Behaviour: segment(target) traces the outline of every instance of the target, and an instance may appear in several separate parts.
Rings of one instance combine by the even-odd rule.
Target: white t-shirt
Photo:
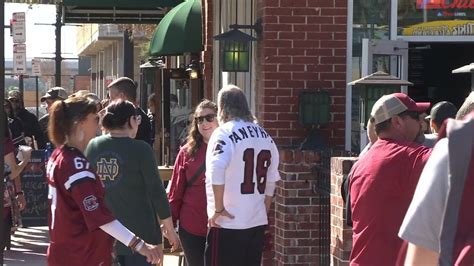
[[[399,237],[409,242],[439,253],[440,240],[439,239],[442,223],[442,218],[445,211],[447,196],[449,185],[449,168],[448,139],[444,138],[437,143],[434,148],[431,155],[424,168],[417,185],[416,190],[399,232]]]
[[[206,185],[208,217],[212,217],[215,210],[214,195],[212,185],[225,185],[223,202],[227,211],[235,217],[234,219],[220,216],[216,221],[222,228],[233,229],[245,229],[267,224],[268,220],[264,202],[266,182],[275,182],[281,179],[278,171],[279,159],[279,153],[273,140],[265,130],[255,123],[238,120],[232,120],[222,125],[214,131],[209,141],[206,156]]]

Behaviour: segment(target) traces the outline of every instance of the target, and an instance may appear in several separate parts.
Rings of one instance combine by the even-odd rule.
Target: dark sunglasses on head
[[[210,114],[203,116],[195,117],[195,121],[199,124],[202,124],[204,120],[204,119],[208,122],[213,122],[215,120],[216,116],[216,114]]]

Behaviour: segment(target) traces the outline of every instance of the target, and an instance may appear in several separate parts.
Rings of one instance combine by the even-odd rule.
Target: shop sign
[[[403,35],[408,36],[469,36],[474,35],[474,20],[461,20],[457,21],[435,21],[422,23],[410,26],[403,29]]]
[[[418,9],[474,9],[474,1],[472,0],[455,0],[451,1],[445,0],[417,0],[417,4],[416,5]]]

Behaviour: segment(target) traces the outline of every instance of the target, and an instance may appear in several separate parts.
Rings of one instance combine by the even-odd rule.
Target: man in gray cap
[[[46,142],[50,142],[48,134],[48,128],[49,116],[50,108],[55,101],[67,99],[68,95],[65,89],[61,87],[53,87],[46,92],[44,96],[40,99],[43,104],[46,104],[46,108],[47,112],[44,116],[39,119],[39,123],[42,131],[45,138]]]
[[[399,229],[416,187],[420,174],[432,150],[415,142],[422,133],[420,115],[428,109],[430,103],[417,103],[403,93],[394,93],[389,95],[384,95],[374,104],[371,114],[371,120],[375,125],[375,129],[378,139],[364,156],[364,160],[359,160],[353,167],[349,187],[350,191],[353,227],[353,246],[350,258],[351,264],[370,265],[395,265],[404,243],[397,235]]]
[[[25,137],[29,137],[36,140],[39,149],[45,148],[45,141],[44,136],[40,128],[37,117],[33,114],[27,111],[24,107],[23,98],[19,90],[12,90],[8,92],[8,99],[12,104],[14,116],[18,118],[22,122],[24,131]]]
[[[441,101],[443,102],[439,102],[432,107],[430,114],[424,119],[428,119],[430,122],[431,134],[425,134],[425,139],[422,145],[433,148],[438,138],[438,134],[444,121],[449,118],[455,118],[457,112],[457,108],[450,102],[446,101]]]

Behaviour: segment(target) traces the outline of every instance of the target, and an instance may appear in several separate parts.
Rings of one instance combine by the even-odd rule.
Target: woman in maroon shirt
[[[4,149],[4,156],[5,168],[8,168],[9,172],[8,176],[10,182],[5,183],[5,188],[3,202],[3,224],[0,235],[0,248],[2,252],[0,259],[0,265],[3,265],[3,252],[6,246],[9,241],[11,229],[13,225],[13,218],[17,217],[12,215],[12,201],[8,190],[10,186],[10,192],[14,193],[20,210],[23,210],[26,206],[26,202],[22,191],[21,190],[21,185],[19,175],[27,164],[31,155],[31,150],[27,151],[21,150],[23,160],[17,165],[14,154],[14,145],[11,139],[7,119],[5,116],[4,125],[5,130]],[[15,192],[13,188],[13,182],[16,190]]]
[[[207,230],[206,193],[205,186],[205,161],[207,145],[209,139],[213,131],[218,127],[217,117],[217,105],[209,100],[203,100],[196,108],[194,115],[194,120],[190,127],[186,145],[181,148],[177,156],[171,180],[170,192],[168,196],[171,208],[173,220],[175,223],[179,220],[179,234],[186,260],[188,266],[199,266],[204,265],[204,253]]]

